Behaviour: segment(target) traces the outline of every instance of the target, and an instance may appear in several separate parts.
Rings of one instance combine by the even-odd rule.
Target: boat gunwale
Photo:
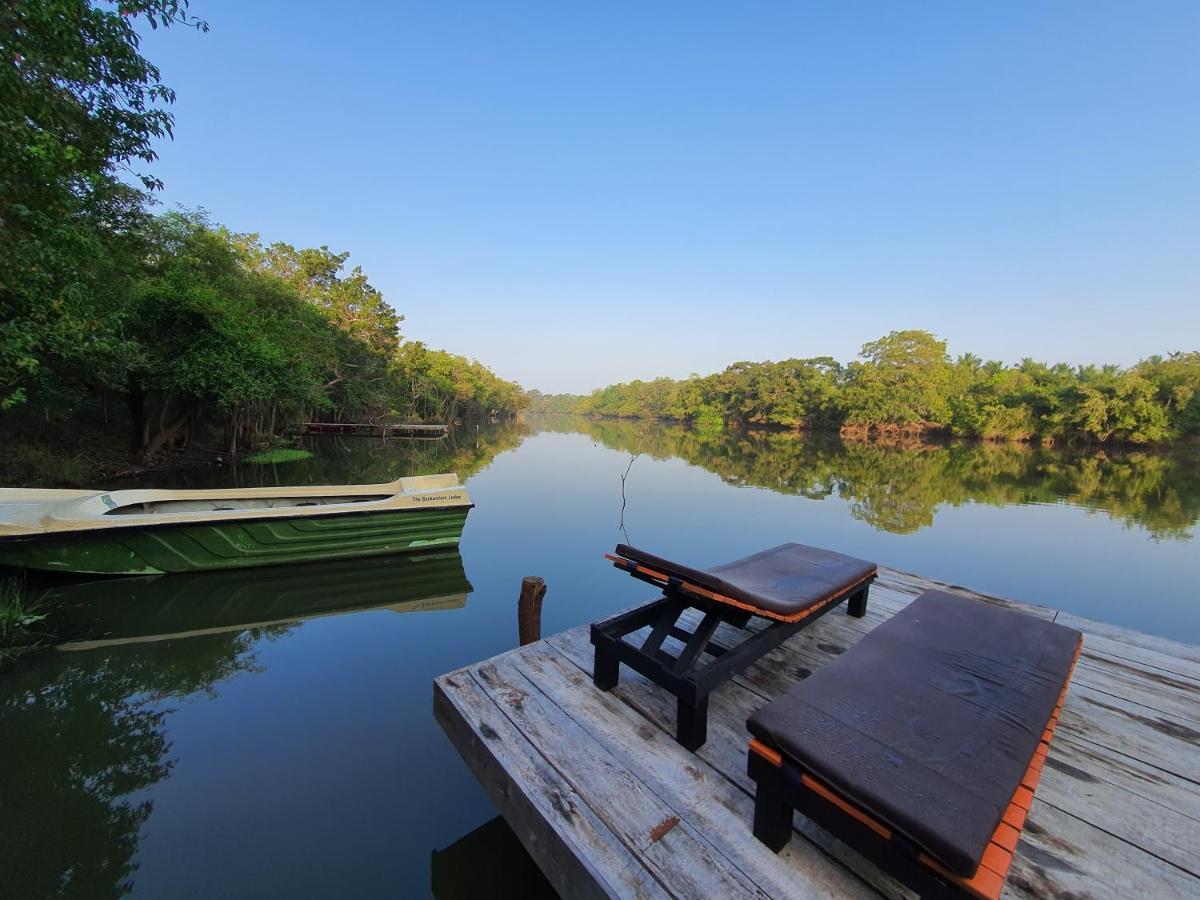
[[[285,522],[293,520],[345,518],[356,516],[383,515],[391,514],[418,515],[422,513],[442,513],[460,509],[468,512],[476,506],[468,499],[466,503],[417,505],[364,509],[336,509],[331,512],[306,512],[302,514],[287,514],[287,507],[279,511],[285,514],[230,517],[187,521],[127,521],[134,516],[127,516],[124,522],[114,518],[111,524],[101,524],[94,527],[82,527],[60,530],[41,531],[6,535],[0,534],[0,545],[58,540],[83,539],[116,532],[127,532],[137,530],[158,530],[188,528],[204,528],[267,522]],[[315,508],[303,507],[308,511]]]
[[[379,514],[425,508],[450,509],[474,506],[456,472],[403,477],[390,482],[372,484],[292,485],[261,488],[161,489],[133,489],[112,491],[64,492],[56,503],[40,489],[0,489],[0,543],[47,539],[77,533],[92,534],[135,529],[158,529],[176,525],[211,526],[232,523],[328,518],[350,513]],[[203,510],[166,512],[118,512],[124,508],[140,504],[179,501],[211,501],[259,499],[292,500],[327,497],[352,498],[360,496],[367,499],[302,506],[298,504],[261,509]],[[40,517],[3,520],[5,506],[28,508]],[[428,495],[449,494],[443,498]]]

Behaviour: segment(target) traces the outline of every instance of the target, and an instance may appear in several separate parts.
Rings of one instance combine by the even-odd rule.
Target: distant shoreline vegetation
[[[970,353],[951,359],[944,341],[923,330],[896,331],[863,346],[859,359],[846,365],[827,357],[766,362],[739,362],[716,374],[679,380],[664,378],[611,385],[586,395],[546,395],[531,391],[530,412],[686,422],[701,430],[764,428],[837,431],[850,438],[944,435],[1025,442],[1158,444],[1200,435],[1200,351],[1151,357],[1131,367],[1048,365],[1028,358],[1015,365],[983,360]]]

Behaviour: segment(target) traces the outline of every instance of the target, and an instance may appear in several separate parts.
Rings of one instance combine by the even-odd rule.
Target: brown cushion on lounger
[[[990,839],[1028,767],[1071,670],[1080,634],[1072,629],[1000,607],[938,591],[929,591],[863,638],[857,645],[754,714],[747,723],[752,735],[794,759],[857,806],[900,831],[955,874],[973,876]]]
[[[876,564],[831,551],[790,542],[729,563],[704,569],[691,568],[622,544],[615,549],[618,555],[713,592],[783,616],[794,615],[841,592],[875,573]]]

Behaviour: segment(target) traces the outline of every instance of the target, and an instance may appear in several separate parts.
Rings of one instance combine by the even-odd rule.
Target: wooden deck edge
[[[487,744],[487,728],[494,735],[493,740],[506,740],[511,744],[528,743],[497,709],[494,725],[487,723],[474,724],[453,695],[455,682],[473,681],[473,676],[465,669],[436,678],[432,699],[434,717],[485,792],[560,896],[599,898],[619,896],[590,863],[588,855],[568,841],[563,833],[553,827],[551,817],[534,796],[522,790],[523,783],[509,776],[502,763]],[[556,815],[570,817],[576,810],[569,786],[564,784],[547,798]],[[537,752],[530,744],[525,751]]]

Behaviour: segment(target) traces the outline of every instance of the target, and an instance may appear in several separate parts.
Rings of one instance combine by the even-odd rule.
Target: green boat
[[[0,565],[60,572],[127,575],[206,571],[374,556],[457,546],[472,502],[454,474],[407,477],[385,484],[198,490],[126,490],[110,492],[0,488]]]

